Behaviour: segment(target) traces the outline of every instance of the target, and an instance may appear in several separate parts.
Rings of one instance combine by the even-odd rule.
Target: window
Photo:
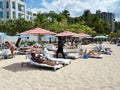
[[[6,18],[9,18],[9,12],[7,12],[7,14]]]
[[[29,18],[29,16],[27,16],[27,21]]]
[[[0,8],[3,8],[3,4],[1,0],[0,3]]]
[[[13,18],[15,18],[15,12],[13,12]]]
[[[12,8],[15,9],[15,2],[12,2]]]
[[[0,18],[3,18],[3,13],[4,12],[0,11]]]
[[[6,8],[9,8],[9,4],[10,3],[6,2]]]

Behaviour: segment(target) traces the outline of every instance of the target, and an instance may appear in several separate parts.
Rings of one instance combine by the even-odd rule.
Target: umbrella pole
[[[38,43],[40,43],[41,39],[41,35],[39,33],[38,35]]]
[[[44,45],[42,41],[41,36],[42,35],[38,34],[38,42],[42,47],[43,49],[44,47]]]

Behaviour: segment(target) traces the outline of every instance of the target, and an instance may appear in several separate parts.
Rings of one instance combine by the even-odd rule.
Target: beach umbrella
[[[105,39],[108,37],[106,36],[101,35],[99,36],[95,36],[94,38],[98,39],[96,38],[100,39],[98,38],[103,39],[101,38]]]
[[[85,38],[90,36],[90,35],[82,33],[80,33],[73,36],[74,37]]]
[[[48,30],[46,30],[38,27],[33,29],[20,33],[21,34],[37,34],[35,35],[39,34],[43,35],[48,34],[57,34],[53,32],[52,32]]]
[[[69,31],[64,31],[62,32],[57,34],[54,36],[61,37],[66,37],[66,43],[67,41],[67,37],[69,36],[73,36],[77,34]]]
[[[55,33],[48,30],[46,30],[38,27],[33,29],[20,33],[21,34],[33,34],[38,36],[38,41],[41,40],[41,35],[50,34],[55,34]]]
[[[69,31],[65,31],[60,33],[59,33],[54,36],[73,36],[77,34]]]

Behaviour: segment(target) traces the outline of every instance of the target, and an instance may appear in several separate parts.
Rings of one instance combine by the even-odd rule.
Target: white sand
[[[94,58],[84,59],[80,58],[80,59],[73,60],[71,64],[64,67],[56,71],[50,71],[52,70],[38,68],[27,66],[21,67],[21,62],[28,62],[28,59],[24,58],[26,57],[22,55],[16,55],[16,57],[12,59],[2,60],[0,62],[0,90],[120,90],[120,47],[118,47],[115,45],[107,45],[109,44],[105,45],[109,47],[113,50],[113,54],[111,55],[105,55],[104,54],[103,59],[92,59]],[[96,46],[92,44],[93,45],[87,45],[81,46],[84,48],[90,48]]]

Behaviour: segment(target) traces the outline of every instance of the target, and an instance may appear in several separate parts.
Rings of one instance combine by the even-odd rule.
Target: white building
[[[10,19],[24,18],[26,20],[33,20],[33,13],[32,12],[27,10],[26,7],[25,1],[23,0],[0,0],[0,19],[3,19],[1,20],[6,21]]]

